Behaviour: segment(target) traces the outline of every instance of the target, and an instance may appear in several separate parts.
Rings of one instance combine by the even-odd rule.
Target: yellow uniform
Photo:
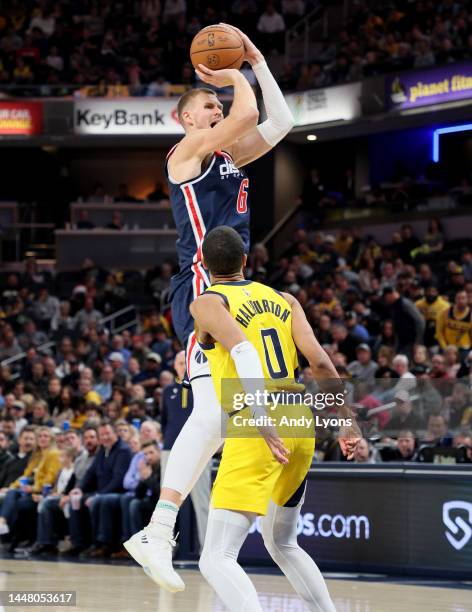
[[[440,296],[431,304],[424,298],[421,299],[415,302],[416,306],[427,322],[428,321],[432,321],[436,323],[441,312],[450,308],[451,304],[446,300]]]
[[[453,307],[441,312],[437,320],[436,335],[440,345],[443,349],[451,345],[458,347],[460,349],[469,350],[472,345],[472,310],[468,307],[463,316],[459,318]]]
[[[215,508],[266,514],[270,499],[282,507],[290,500],[303,484],[312,460],[314,449],[314,429],[312,411],[295,400],[291,402],[280,401],[274,411],[266,410],[280,424],[283,413],[293,415],[304,423],[298,427],[279,428],[279,432],[290,452],[289,463],[285,465],[278,463],[254,425],[243,423],[251,416],[248,408],[235,409],[234,396],[242,389],[233,359],[229,352],[218,342],[210,344],[199,344],[208,359],[215,390],[223,408],[230,416],[222,458],[212,493],[212,503]],[[263,367],[266,390],[296,389],[294,382],[298,365],[296,348],[291,335],[292,316],[290,305],[281,294],[267,286],[252,281],[236,281],[212,285],[206,292],[220,294],[232,315],[258,353]]]

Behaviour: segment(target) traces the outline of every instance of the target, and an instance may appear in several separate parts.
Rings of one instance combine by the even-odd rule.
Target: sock
[[[159,500],[151,518],[150,525],[153,527],[164,528],[172,533],[174,529],[179,507],[172,502],[164,500]]]

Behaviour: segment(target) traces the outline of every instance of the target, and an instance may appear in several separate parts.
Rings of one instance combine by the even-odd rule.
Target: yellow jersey
[[[472,346],[472,310],[469,308],[466,309],[464,314],[460,319],[456,316],[454,306],[450,308],[442,311],[438,317],[436,329],[436,336],[442,349],[450,345],[456,346],[461,349],[469,350]]]
[[[428,321],[432,321],[437,322],[440,313],[449,308],[450,308],[451,304],[443,298],[439,296],[431,305],[425,298],[423,298],[415,302],[416,306],[427,322]]]
[[[214,284],[204,292],[221,295],[227,306],[230,313],[241,328],[248,340],[255,348],[261,360],[265,378],[274,382],[286,387],[288,381],[294,382],[297,375],[298,365],[297,351],[291,333],[292,315],[291,306],[280,293],[265,285],[247,280],[226,282]],[[219,342],[209,344],[199,343],[209,362],[211,374],[218,398],[223,408],[231,413],[233,407],[228,405],[228,400],[233,394],[224,392],[224,381],[231,381],[231,391],[241,388],[235,364],[229,352]]]

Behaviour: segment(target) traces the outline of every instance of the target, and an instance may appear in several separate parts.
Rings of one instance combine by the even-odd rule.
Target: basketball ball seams
[[[191,44],[190,51],[190,58],[194,68],[201,64],[215,70],[231,67],[239,69],[244,61],[244,44],[242,39],[238,33],[228,27],[215,25],[216,26],[208,26],[196,34]]]

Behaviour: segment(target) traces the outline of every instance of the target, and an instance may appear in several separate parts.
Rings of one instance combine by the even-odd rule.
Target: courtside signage
[[[81,99],[74,102],[74,132],[78,134],[109,135],[176,135],[183,134],[183,130],[178,120],[176,108],[178,99],[163,99],[141,100],[131,98],[127,99],[105,100]]]
[[[388,108],[399,109],[405,109],[472,98],[472,63],[448,65],[429,70],[412,72],[395,75],[386,79],[386,99]]]
[[[43,111],[42,104],[38,102],[30,102],[2,101],[0,104],[0,135],[33,135],[42,133],[43,123]]]
[[[285,96],[288,105],[294,117],[296,126],[310,125],[344,120],[345,121],[351,120],[361,116],[361,105],[360,101],[361,91],[361,83],[354,83],[345,85],[332,87],[324,89],[309,90],[302,93],[293,94],[289,94]]]

